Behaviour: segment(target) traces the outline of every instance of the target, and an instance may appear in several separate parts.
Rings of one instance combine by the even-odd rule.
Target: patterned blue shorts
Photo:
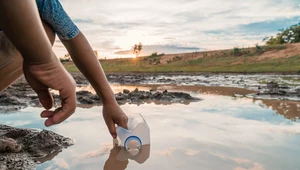
[[[49,25],[54,31],[58,36],[61,39],[65,40],[69,40],[74,38],[78,35],[79,31],[79,29],[78,28],[67,14],[58,0],[36,0],[37,5],[38,9],[41,19]]]

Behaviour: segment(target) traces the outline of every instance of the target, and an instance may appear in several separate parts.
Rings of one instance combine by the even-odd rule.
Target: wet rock
[[[77,101],[81,104],[95,104],[99,103],[100,99],[100,98],[95,96],[95,95],[88,91],[78,91],[77,93],[76,91]]]
[[[20,152],[22,148],[21,145],[17,144],[17,143],[14,139],[6,137],[1,137],[0,140],[0,153],[10,152],[11,153],[16,153]]]
[[[64,149],[69,147],[75,143],[69,138],[64,137],[53,132],[45,130],[40,131],[32,129],[24,129],[16,128],[4,125],[0,125],[0,137],[3,141],[3,139],[9,139],[11,143],[14,143],[13,147],[17,145],[21,146],[21,149],[16,153],[12,150],[7,151],[0,154],[0,169],[5,169],[12,170],[21,169],[32,170],[36,168],[36,163],[35,159],[41,158],[51,154],[55,151],[61,151]],[[0,146],[2,144],[0,141]]]
[[[125,100],[128,98],[120,92],[121,93],[117,93],[115,96],[116,100],[119,100],[117,101],[121,100]],[[123,94],[127,94],[129,93],[125,93]]]
[[[275,82],[271,81],[272,82],[268,82],[267,85],[267,89],[268,89],[272,91],[277,89],[278,87],[279,89],[279,84]]]
[[[131,92],[127,89],[124,89],[123,92],[124,93],[128,94],[129,93]]]
[[[140,105],[145,103],[144,102],[144,101],[139,98],[135,97],[134,97],[130,99],[129,98],[129,103],[132,104]]]
[[[173,96],[164,95],[162,96],[161,96],[160,100],[163,101],[172,101],[174,99]]]
[[[15,97],[10,94],[6,92],[2,92],[4,93],[0,93],[0,104],[1,106],[14,105],[27,105],[25,104],[21,101],[21,100],[16,97]]]
[[[77,96],[77,101],[81,104],[96,104],[97,103],[95,99],[94,101],[91,97],[87,96],[79,96],[78,98]]]
[[[16,97],[11,95],[11,94],[7,92],[4,92],[0,93],[0,112],[3,113],[8,113],[16,111],[21,109],[25,107],[28,104],[24,101],[26,100],[22,100]]]
[[[92,100],[101,101],[101,97],[100,99],[99,96],[95,94],[91,96],[91,98]]]
[[[146,92],[148,91],[140,91],[137,89],[134,90],[134,91],[127,93],[121,93],[116,94],[116,99],[119,101],[129,101],[130,104],[135,104],[139,105],[150,101],[159,101],[173,103],[182,103],[186,101],[193,102],[198,101],[202,100],[201,99],[190,96],[191,95],[187,93],[177,92],[169,92],[166,90],[162,91],[164,92],[154,91]]]
[[[93,94],[92,93],[88,91],[83,90],[81,91],[77,91],[76,94],[78,96],[92,96]]]
[[[156,92],[149,97],[152,99],[156,99],[160,100],[160,99],[163,94],[160,92]]]

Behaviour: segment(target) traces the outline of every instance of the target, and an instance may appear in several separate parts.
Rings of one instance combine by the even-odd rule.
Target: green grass
[[[184,61],[182,59],[174,60],[165,64],[157,63],[160,59],[161,55],[153,55],[144,58],[128,59],[102,60],[100,62],[105,72],[216,72],[249,73],[253,73],[280,72],[284,73],[287,72],[291,72],[300,73],[300,55],[295,56],[287,58],[283,58],[271,60],[263,61],[251,61],[251,56],[239,56],[239,57],[231,55],[216,55],[212,57],[208,57],[200,58],[194,60]],[[77,72],[78,70],[72,62],[63,63],[69,72]]]

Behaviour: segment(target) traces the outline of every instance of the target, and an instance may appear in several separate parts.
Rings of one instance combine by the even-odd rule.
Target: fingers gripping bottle
[[[128,117],[128,129],[118,126],[116,129],[118,137],[116,142],[114,143],[120,146],[122,148],[118,156],[119,159],[123,160],[127,158],[137,161],[139,164],[147,160],[150,154],[150,130],[147,123],[141,114],[129,114]]]

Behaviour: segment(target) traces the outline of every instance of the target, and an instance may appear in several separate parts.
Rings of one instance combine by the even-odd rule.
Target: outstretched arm
[[[103,70],[89,43],[83,34],[80,32],[76,37],[70,40],[61,40],[67,49],[74,62],[79,69],[83,74],[89,81],[97,93],[102,99],[103,103],[103,115],[106,123],[111,134],[114,138],[116,137],[115,124],[117,124],[122,127],[127,128],[127,117],[122,110],[118,104],[116,100],[113,92],[111,88]]]
[[[40,102],[47,111],[45,111],[41,114],[48,118],[45,122],[45,126],[50,126],[61,122],[68,118],[75,110],[76,106],[75,82],[63,67],[53,52],[51,46],[51,44],[43,27],[38,13],[37,6],[33,0],[0,0],[0,26],[7,36],[20,52],[24,60],[23,65],[24,74],[29,84],[38,95]],[[54,111],[49,111],[53,106],[53,99],[49,92],[49,88],[59,91],[61,102],[62,100],[62,107],[58,108]]]

